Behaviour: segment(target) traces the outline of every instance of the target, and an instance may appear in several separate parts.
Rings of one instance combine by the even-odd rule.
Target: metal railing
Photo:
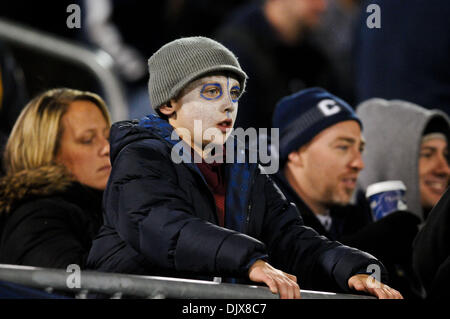
[[[60,269],[56,269],[0,264],[0,281],[4,281],[44,290],[48,292],[57,291],[73,292],[77,298],[84,299],[91,293],[103,294],[115,299],[125,296],[138,298],[169,299],[278,299],[279,295],[271,293],[267,287],[236,284],[219,283],[211,281],[193,280],[164,277],[131,275],[90,271],[80,271],[79,276],[79,285],[71,288],[71,278],[77,274]],[[301,290],[302,299],[376,299],[371,296],[357,295],[305,290]]]
[[[34,50],[41,53],[68,61],[86,69],[95,76],[102,88],[104,97],[110,110],[113,122],[128,119],[128,109],[124,91],[122,85],[113,69],[114,64],[110,55],[104,51],[99,49],[94,51],[85,47],[31,28],[17,24],[6,19],[0,17],[0,39],[8,43]]]

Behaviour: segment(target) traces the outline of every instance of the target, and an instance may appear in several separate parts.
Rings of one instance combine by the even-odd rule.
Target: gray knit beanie
[[[233,53],[217,41],[204,37],[188,37],[175,40],[166,44],[153,54],[148,61],[149,69],[149,81],[148,86],[151,105],[155,110],[177,96],[185,86],[195,79],[199,78],[208,73],[226,71],[231,72],[236,75],[237,79],[240,83],[241,93],[244,92],[247,76],[240,66],[237,59]]]

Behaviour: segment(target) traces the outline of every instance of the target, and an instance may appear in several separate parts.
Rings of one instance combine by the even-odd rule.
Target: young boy
[[[207,279],[222,277],[224,281],[239,282],[262,282],[282,298],[300,298],[297,280],[302,288],[348,291],[354,289],[368,292],[382,298],[402,298],[399,293],[383,284],[371,285],[368,279],[368,266],[376,265],[384,272],[382,264],[371,255],[326,239],[304,225],[295,206],[291,205],[256,163],[237,161],[237,151],[231,159],[228,151],[223,162],[217,146],[224,148],[223,143],[236,143],[236,137],[229,137],[238,109],[238,99],[244,90],[247,77],[232,52],[216,41],[202,37],[181,38],[165,45],[149,59],[149,93],[152,106],[160,116],[146,116],[139,123],[130,121],[115,123],[111,130],[111,160],[113,167],[104,197],[105,223],[90,252],[88,263],[90,267],[101,271]],[[213,146],[214,153],[208,150],[209,145]]]

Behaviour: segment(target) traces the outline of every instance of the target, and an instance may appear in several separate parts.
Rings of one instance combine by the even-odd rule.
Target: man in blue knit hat
[[[304,218],[305,222],[321,233],[333,239],[337,238],[343,227],[341,218],[330,211],[331,207],[345,205],[349,203],[354,190],[359,173],[364,167],[361,155],[364,148],[364,140],[362,134],[362,125],[352,108],[344,101],[320,88],[311,88],[283,98],[278,104],[274,114],[273,124],[280,129],[280,164],[281,170],[275,178],[286,193],[293,198]],[[364,224],[364,220],[352,216],[351,223],[357,226]]]
[[[411,234],[416,234],[417,218],[407,211],[397,211],[375,222],[372,221],[370,207],[363,204],[355,205],[350,204],[354,192],[359,174],[364,167],[362,156],[365,144],[362,132],[362,123],[350,105],[338,97],[320,88],[310,88],[285,97],[279,101],[274,113],[273,126],[279,129],[280,138],[279,143],[280,171],[272,177],[289,201],[296,205],[303,218],[304,223],[328,238],[368,252],[380,259],[389,271],[392,285],[403,294],[409,291],[407,280],[397,275],[394,266],[404,262],[401,252],[406,251],[411,244]]]

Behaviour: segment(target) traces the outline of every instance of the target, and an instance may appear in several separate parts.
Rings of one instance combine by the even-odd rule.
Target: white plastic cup
[[[407,210],[407,205],[404,197],[406,190],[406,186],[402,181],[398,180],[393,180],[389,181],[385,181],[372,184],[366,188],[366,197],[369,201],[373,216],[375,221],[376,221],[386,216],[395,211],[403,210]]]

